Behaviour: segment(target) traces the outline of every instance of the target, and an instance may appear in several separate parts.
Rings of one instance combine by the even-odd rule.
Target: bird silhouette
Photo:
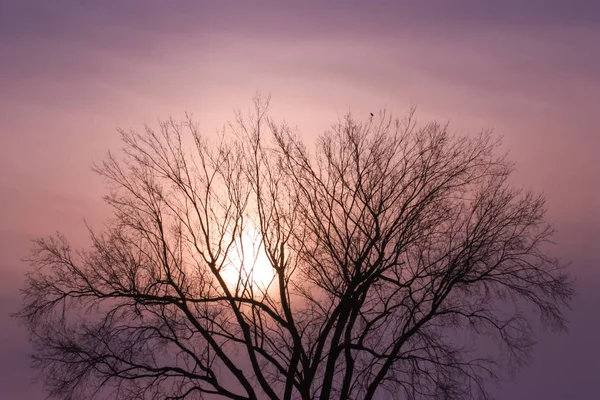
[[[371,112],[370,115],[372,117],[375,115]]]

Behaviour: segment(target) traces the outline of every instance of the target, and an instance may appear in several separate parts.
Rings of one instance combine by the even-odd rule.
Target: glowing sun
[[[222,276],[225,281],[230,287],[235,288],[238,284],[243,285],[247,282],[255,289],[266,290],[273,279],[275,272],[267,256],[259,233],[253,227],[249,226],[244,229],[241,235],[236,238],[235,243],[230,251],[227,265],[222,272]]]

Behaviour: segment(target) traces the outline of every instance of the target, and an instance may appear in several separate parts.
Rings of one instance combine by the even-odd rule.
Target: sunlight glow
[[[257,289],[262,291],[266,290],[273,279],[275,272],[265,252],[260,234],[251,226],[247,226],[242,233],[241,238],[236,238],[236,244],[230,252],[227,265],[222,272],[222,276],[225,281],[232,289],[238,285],[243,286],[246,282],[251,284],[253,290]]]

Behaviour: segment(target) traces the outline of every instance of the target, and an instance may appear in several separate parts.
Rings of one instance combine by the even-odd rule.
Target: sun
[[[236,238],[235,243],[228,255],[228,260],[227,264],[221,273],[224,280],[230,288],[234,288],[239,284],[246,282],[250,283],[253,289],[258,289],[262,291],[267,290],[274,277],[275,272],[269,260],[265,251],[261,236],[254,227],[249,225],[244,228],[241,235]]]

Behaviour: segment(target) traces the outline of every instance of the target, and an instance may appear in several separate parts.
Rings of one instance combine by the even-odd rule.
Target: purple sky
[[[233,108],[247,108],[256,90],[272,94],[273,115],[299,127],[308,141],[326,128],[349,110],[359,116],[384,107],[400,115],[417,103],[419,120],[450,120],[452,130],[473,134],[483,128],[495,128],[517,164],[514,182],[545,192],[548,202],[548,218],[558,230],[554,252],[571,262],[578,290],[570,316],[569,334],[541,333],[532,364],[497,391],[499,399],[532,399],[598,398],[600,391],[600,313],[600,250],[600,177],[598,117],[600,102],[600,2],[593,0],[552,1],[548,0],[460,1],[364,1],[240,2],[226,1],[48,1],[0,0],[0,399],[43,399],[39,386],[31,385],[34,374],[28,367],[28,345],[23,329],[7,316],[19,306],[18,290],[27,266],[19,260],[27,255],[30,239],[59,230],[67,234],[75,244],[86,244],[84,219],[98,227],[108,211],[99,198],[105,190],[102,182],[88,167],[120,144],[116,128],[139,128],[168,116],[181,117],[185,111],[193,112],[209,136],[233,116]]]

